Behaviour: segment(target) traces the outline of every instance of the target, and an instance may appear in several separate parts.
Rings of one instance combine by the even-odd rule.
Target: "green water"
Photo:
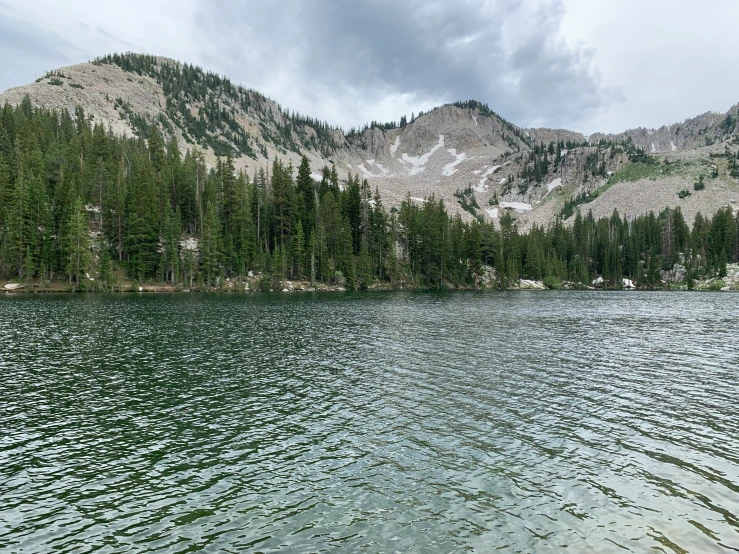
[[[225,295],[3,296],[0,305],[0,552],[186,552],[490,552],[504,547],[509,552],[624,552],[739,552],[739,294],[520,292],[432,294],[428,293]]]

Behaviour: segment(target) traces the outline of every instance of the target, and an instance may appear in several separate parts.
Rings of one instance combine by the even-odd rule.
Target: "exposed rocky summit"
[[[258,92],[233,85],[228,79],[166,58],[128,54],[111,56],[51,72],[30,85],[0,93],[0,103],[20,104],[26,96],[35,106],[67,111],[76,117],[81,115],[117,134],[146,136],[151,125],[156,125],[168,139],[176,139],[181,150],[198,148],[212,166],[218,156],[233,155],[236,167],[252,173],[279,158],[297,167],[302,156],[308,157],[315,178],[320,180],[323,167],[334,165],[341,178],[357,173],[380,191],[387,206],[395,206],[408,196],[420,203],[432,195],[443,198],[449,210],[467,218],[499,218],[505,209],[515,212],[521,225],[545,224],[560,216],[569,222],[575,210],[592,211],[598,216],[611,214],[615,208],[622,214],[633,215],[680,206],[688,219],[699,211],[708,214],[727,204],[739,210],[739,171],[736,166],[739,147],[739,104],[724,114],[707,113],[681,123],[652,130],[639,128],[616,135],[595,134],[589,137],[563,129],[524,129],[510,123],[484,105],[473,101],[445,105],[401,124],[374,125],[347,134],[325,122],[290,112]],[[704,185],[699,191],[693,187],[702,177]]]
[[[614,135],[595,133],[588,138],[591,143],[596,143],[602,140],[617,142],[629,141],[648,152],[654,153],[689,150],[722,142],[739,133],[739,104],[730,109],[727,113],[723,114],[709,112],[683,122],[654,129],[639,128],[630,130]]]

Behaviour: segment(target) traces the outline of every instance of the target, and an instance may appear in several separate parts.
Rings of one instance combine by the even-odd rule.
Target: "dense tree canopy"
[[[129,279],[167,281],[177,284],[212,286],[226,278],[244,279],[251,270],[279,279],[300,279],[343,284],[350,288],[366,288],[376,282],[418,287],[478,286],[482,279],[504,288],[524,278],[587,283],[598,275],[616,287],[624,276],[645,283],[658,283],[660,271],[683,259],[691,278],[725,272],[727,263],[739,260],[738,224],[730,209],[724,208],[709,218],[697,215],[690,230],[678,208],[626,220],[617,213],[601,220],[577,212],[569,227],[559,219],[546,228],[534,226],[528,233],[520,233],[512,213],[505,211],[497,224],[448,215],[444,202],[433,197],[420,202],[407,198],[398,209],[385,210],[380,195],[355,174],[340,182],[335,167],[324,168],[321,181],[313,180],[307,158],[296,169],[277,160],[269,170],[250,175],[235,170],[230,152],[208,169],[199,150],[189,150],[183,156],[175,139],[166,144],[156,127],[151,127],[147,138],[119,138],[100,126],[92,126],[80,108],[74,115],[38,110],[27,99],[16,108],[6,104],[0,112],[0,276],[9,279],[69,280],[78,283],[90,274],[106,284],[125,273]]]

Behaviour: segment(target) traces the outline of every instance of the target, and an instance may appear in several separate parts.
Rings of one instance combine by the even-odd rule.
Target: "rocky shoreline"
[[[345,286],[320,283],[312,284],[308,281],[274,281],[267,286],[257,278],[242,281],[227,279],[216,286],[200,286],[188,287],[166,283],[143,283],[127,282],[107,287],[91,281],[80,286],[65,281],[31,282],[0,282],[0,290],[6,294],[51,293],[211,293],[223,292],[238,293],[281,292],[285,293],[298,292],[348,292]],[[479,287],[449,286],[440,289],[445,291],[520,290],[536,291],[555,290],[643,290],[672,291],[703,291],[720,292],[739,291],[739,264],[732,264],[727,267],[727,275],[721,279],[717,277],[689,282],[685,273],[678,268],[669,272],[663,272],[661,282],[656,285],[635,282],[624,278],[622,286],[616,287],[599,277],[587,285],[566,281],[553,283],[549,282],[521,279],[517,286],[501,289],[488,283],[481,283]],[[436,287],[423,287],[406,284],[377,283],[357,292],[372,291],[430,291],[441,290]]]

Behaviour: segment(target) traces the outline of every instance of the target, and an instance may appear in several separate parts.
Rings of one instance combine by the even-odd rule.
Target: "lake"
[[[507,547],[506,552],[639,552],[739,552],[739,294],[674,292],[552,292],[146,295],[5,295],[0,298],[0,542],[1,552],[195,552],[489,552]]]

